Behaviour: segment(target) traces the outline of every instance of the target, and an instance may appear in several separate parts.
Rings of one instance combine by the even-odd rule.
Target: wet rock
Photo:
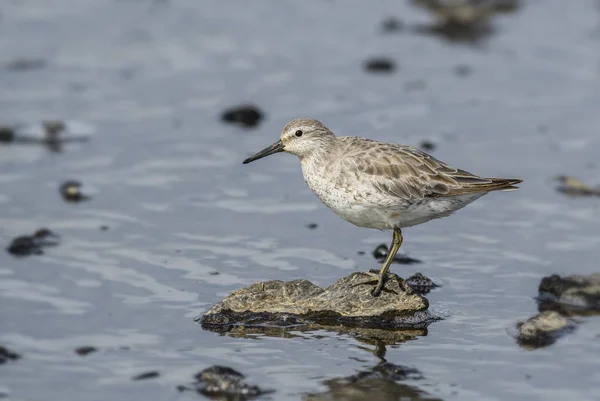
[[[234,292],[208,310],[199,320],[205,329],[229,327],[242,324],[247,325],[275,325],[284,326],[314,324],[369,328],[405,328],[426,327],[431,321],[436,320],[427,310],[429,305],[427,299],[415,293],[403,279],[392,273],[388,274],[384,288],[380,296],[374,297],[370,294],[374,284],[358,284],[370,277],[365,273],[355,273],[338,280],[328,288],[321,288],[307,280],[295,280],[287,282],[276,280],[257,283]]]
[[[381,27],[382,31],[385,33],[390,33],[397,32],[401,31],[404,27],[404,25],[402,21],[394,17],[389,17],[382,22]]]
[[[368,60],[364,63],[364,67],[367,72],[376,73],[391,73],[395,71],[396,67],[395,63],[393,60],[385,58],[373,58]]]
[[[59,191],[64,200],[70,202],[78,202],[90,199],[92,195],[96,193],[96,190],[90,186],[84,185],[80,182],[75,180],[67,180],[60,186]]]
[[[303,399],[307,401],[333,401],[337,400],[352,401],[361,401],[365,400],[376,401],[407,400],[440,400],[429,395],[425,392],[415,387],[400,382],[407,380],[417,380],[422,379],[422,374],[416,369],[397,365],[387,362],[382,362],[372,368],[344,378],[337,378],[324,381],[323,384],[329,389],[325,392],[306,395]]]
[[[373,256],[382,264],[389,252],[388,246],[384,244],[379,244],[381,245],[377,246],[373,252]],[[412,264],[423,263],[419,260],[407,256],[395,255],[397,256],[393,259],[393,263],[404,264]]]
[[[427,140],[425,140],[420,143],[420,148],[426,151],[431,151],[435,150],[436,146],[435,143],[432,142]]]
[[[577,275],[562,277],[558,275],[553,275],[542,279],[538,288],[539,295],[538,298],[541,310],[556,310],[566,314],[575,314],[600,313],[600,273],[596,273],[587,276]]]
[[[85,356],[95,352],[98,350],[95,347],[91,346],[83,346],[81,347],[75,348],[74,352],[79,355],[81,356]]]
[[[419,272],[406,279],[407,284],[418,294],[425,294],[429,293],[432,289],[441,286]]]
[[[148,372],[142,373],[131,378],[134,381],[144,380],[156,378],[160,376],[160,373],[156,371],[150,371]]]
[[[576,178],[564,175],[562,175],[555,178],[559,182],[559,186],[557,188],[558,191],[570,196],[600,196],[600,188],[591,187],[585,184]]]
[[[274,391],[269,389],[265,390],[255,385],[251,385],[247,383],[243,374],[229,367],[215,365],[204,370],[195,375],[196,381],[193,383],[191,388],[187,386],[181,386],[177,388],[181,391],[192,390],[212,399],[221,399],[241,401],[252,399],[262,395],[271,393]]]
[[[305,226],[309,229],[313,230],[317,228],[318,228],[318,224],[316,223],[310,223]]]
[[[256,106],[252,105],[242,105],[237,107],[229,109],[223,112],[222,116],[222,120],[225,122],[237,124],[247,128],[251,128],[256,127],[263,118],[263,114]]]
[[[556,311],[545,311],[523,322],[518,322],[516,326],[517,332],[517,342],[524,347],[535,348],[547,346],[553,344],[557,339],[574,330],[575,326],[574,322]]]
[[[0,365],[5,363],[9,361],[14,361],[21,358],[21,356],[15,352],[5,347],[0,345]]]
[[[60,237],[56,234],[45,228],[37,231],[32,235],[28,236],[21,236],[14,239],[7,248],[7,251],[11,254],[18,257],[33,255],[39,255],[43,253],[43,248],[45,247],[58,245],[60,241]]]
[[[8,62],[5,66],[7,70],[12,71],[26,71],[44,68],[46,65],[46,61],[42,59],[38,58],[19,58]]]

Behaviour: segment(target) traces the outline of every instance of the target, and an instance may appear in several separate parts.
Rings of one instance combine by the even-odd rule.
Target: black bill
[[[278,141],[272,145],[260,151],[254,155],[248,158],[243,161],[243,165],[251,162],[262,158],[276,153],[281,152],[284,150],[284,146],[281,140],[279,141]]]

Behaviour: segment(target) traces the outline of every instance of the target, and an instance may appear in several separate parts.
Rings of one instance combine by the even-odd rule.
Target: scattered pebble
[[[59,190],[64,200],[70,202],[78,202],[90,199],[92,195],[96,192],[93,188],[82,184],[81,182],[74,180],[67,180],[60,186]]]
[[[379,262],[383,262],[387,256],[389,252],[387,245],[381,244],[375,248],[372,254]],[[405,264],[410,264],[423,263],[419,260],[406,256],[402,256],[396,255],[393,261],[394,263]]]
[[[83,346],[81,347],[75,348],[74,352],[79,355],[84,356],[96,352],[97,350],[95,347],[91,346]]]
[[[600,188],[591,187],[585,184],[579,180],[573,177],[562,175],[555,178],[560,183],[556,190],[570,196],[600,196]]]
[[[424,150],[431,151],[435,149],[436,147],[435,143],[432,142],[427,140],[421,141],[420,148]]]
[[[381,27],[382,31],[386,33],[390,33],[397,32],[401,31],[404,27],[404,23],[400,20],[394,17],[389,17],[382,22]]]
[[[263,118],[263,113],[256,107],[252,105],[244,105],[229,109],[223,112],[222,116],[222,120],[225,122],[237,124],[247,128],[251,128],[256,127]]]
[[[374,73],[389,73],[393,72],[396,68],[395,63],[393,60],[385,58],[373,58],[368,60],[364,63],[364,67],[366,71]]]
[[[518,322],[516,326],[517,330],[517,340],[519,344],[523,346],[535,348],[547,346],[552,344],[560,337],[574,330],[575,326],[573,321],[557,312],[553,311],[545,311],[523,322]]]
[[[21,236],[13,239],[7,249],[9,253],[15,256],[20,256],[38,255],[43,254],[43,248],[49,246],[57,246],[60,242],[60,237],[56,234],[45,228],[37,231],[32,235],[28,236]]]
[[[156,371],[149,371],[132,377],[132,380],[136,381],[143,380],[151,379],[156,378],[160,376],[160,373]]]
[[[0,365],[5,363],[9,361],[14,361],[21,358],[21,356],[15,352],[5,347],[0,345]]]
[[[317,228],[318,228],[318,224],[316,223],[310,223],[305,226],[309,229],[313,230]]]
[[[222,399],[241,401],[249,400],[265,394],[272,393],[274,390],[264,390],[257,386],[246,383],[244,375],[237,371],[228,367],[215,365],[204,370],[195,375],[195,381],[192,388],[185,386],[178,386],[179,391],[193,390],[209,398]]]
[[[441,286],[438,284],[433,282],[433,280],[425,276],[421,273],[417,272],[407,279],[406,280],[407,284],[416,292],[419,294],[425,294],[429,293],[432,289]]]

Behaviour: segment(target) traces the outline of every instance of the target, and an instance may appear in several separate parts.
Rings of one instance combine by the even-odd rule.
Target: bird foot
[[[371,270],[368,272],[357,273],[352,280],[356,279],[360,275],[365,275],[369,276],[365,279],[352,285],[351,287],[368,284],[377,284],[373,290],[372,289],[371,294],[375,297],[379,296],[384,287],[385,281],[385,277],[381,277],[378,270]]]

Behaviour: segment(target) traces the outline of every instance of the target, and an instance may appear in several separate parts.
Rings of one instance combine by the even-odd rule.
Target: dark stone
[[[7,126],[0,126],[0,143],[9,143],[15,140],[15,132],[14,128]]]
[[[15,352],[5,347],[0,345],[0,365],[5,363],[9,361],[13,361],[17,360],[21,358],[21,356]]]
[[[420,147],[422,149],[427,151],[431,151],[435,149],[436,147],[436,146],[433,142],[426,140],[425,140],[421,142]]]
[[[195,375],[195,381],[190,388],[186,386],[178,386],[179,391],[189,390],[193,390],[209,398],[242,401],[248,400],[266,394],[272,393],[274,390],[265,390],[255,385],[248,384],[245,380],[245,376],[232,368],[217,365],[208,368]]]
[[[135,381],[144,380],[156,378],[160,376],[160,373],[156,371],[150,371],[135,376],[131,379]]]
[[[430,292],[434,288],[439,287],[439,284],[435,283],[429,278],[425,276],[419,272],[418,272],[405,280],[408,284],[416,293],[421,294],[426,294]]]
[[[75,353],[82,356],[85,356],[92,353],[96,352],[97,350],[95,347],[91,346],[84,346],[80,347],[74,349]]]
[[[548,346],[552,344],[559,338],[571,332],[575,329],[575,325],[572,320],[555,311],[545,311],[523,322],[518,322],[516,326],[517,332],[516,336],[518,344],[527,348],[536,348]]]
[[[389,252],[387,245],[381,243],[373,252],[373,256],[382,264]],[[393,259],[393,263],[404,264],[408,264],[408,265],[412,264],[423,263],[419,260],[407,256],[403,256],[395,255],[397,256]]]
[[[256,107],[252,105],[243,105],[224,111],[222,115],[222,120],[225,122],[237,124],[247,128],[252,128],[257,126],[263,117],[263,113]]]
[[[381,27],[382,31],[386,33],[398,32],[402,30],[404,27],[404,23],[400,20],[394,17],[389,17],[382,22]]]
[[[70,202],[78,202],[90,199],[91,194],[86,192],[86,187],[78,181],[74,180],[67,180],[60,186],[59,190],[64,200]]]
[[[20,236],[13,239],[7,248],[7,251],[12,255],[20,257],[32,255],[39,255],[43,253],[43,248],[47,246],[54,246],[59,244],[60,240],[59,236],[47,229],[41,229],[29,236]]]
[[[575,275],[563,277],[556,275],[543,278],[538,289],[539,294],[538,299],[541,310],[556,310],[568,315],[575,314],[595,314],[600,313],[600,273],[596,273],[588,276]]]
[[[256,283],[234,292],[208,310],[199,320],[205,329],[220,331],[239,325],[275,325],[283,327],[302,325],[341,326],[367,328],[385,328],[392,329],[425,327],[437,318],[433,316],[427,311],[429,304],[427,299],[415,293],[403,279],[392,273],[388,274],[382,293],[377,298],[370,295],[374,284],[359,284],[371,276],[362,273],[354,273],[340,279],[327,288],[321,288],[306,280],[295,280],[287,282],[276,280]]]
[[[393,60],[385,58],[373,58],[366,61],[364,67],[367,72],[378,73],[390,73],[395,71],[396,67],[395,63]]]
[[[309,223],[306,227],[312,230],[316,229],[318,226],[318,224],[316,223]]]

